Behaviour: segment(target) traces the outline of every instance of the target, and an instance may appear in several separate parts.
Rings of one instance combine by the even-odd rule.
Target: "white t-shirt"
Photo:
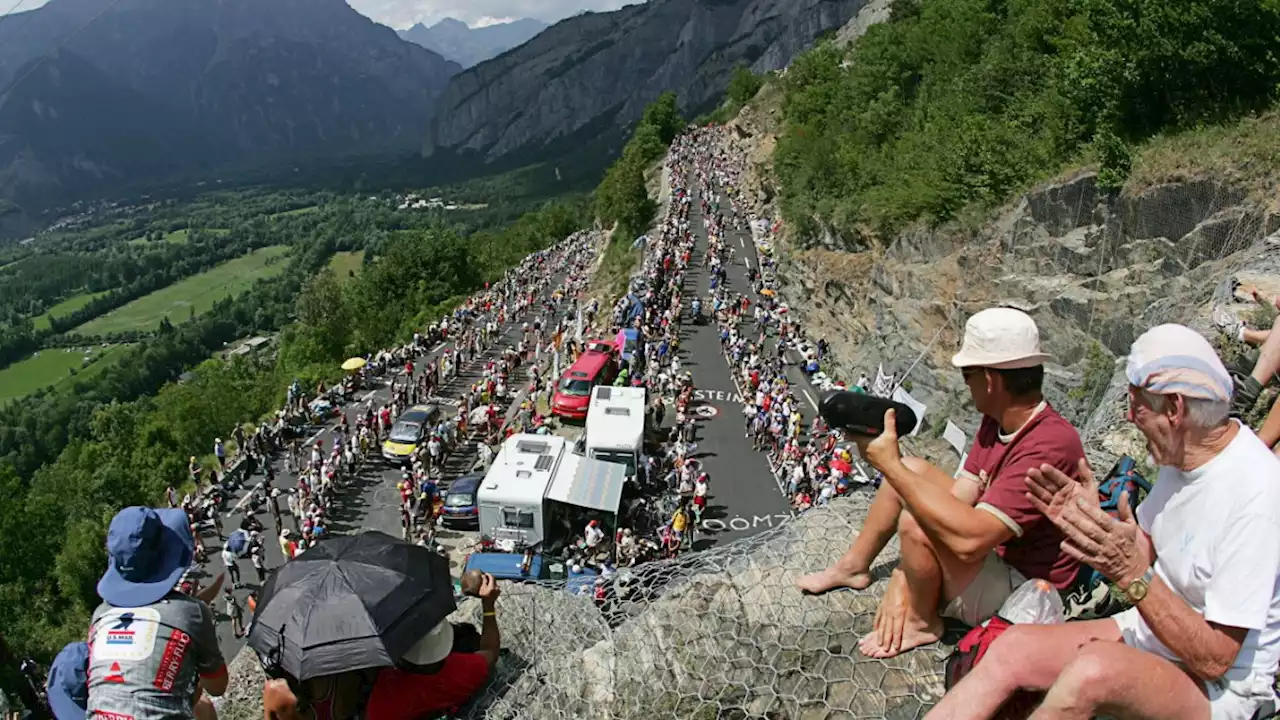
[[[1249,629],[1233,665],[1224,677],[1229,681],[1243,680],[1254,673],[1274,674],[1280,654],[1280,488],[1280,461],[1250,429],[1240,426],[1237,437],[1214,459],[1189,473],[1162,466],[1152,490],[1136,511],[1139,524],[1151,537],[1158,557],[1155,572],[1185,601],[1212,623]],[[1136,607],[1116,617],[1130,645],[1176,662],[1180,659],[1159,641]]]

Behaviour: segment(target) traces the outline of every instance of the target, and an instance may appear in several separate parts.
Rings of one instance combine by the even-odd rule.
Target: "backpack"
[[[1119,517],[1119,505],[1121,494],[1127,490],[1130,511],[1136,513],[1137,506],[1153,487],[1137,470],[1136,460],[1125,455],[1120,457],[1100,483],[1098,489],[1100,505],[1103,510],[1114,517]]]
[[[1111,616],[1125,609],[1125,604],[1113,596],[1106,578],[1095,569],[1082,565],[1081,572],[1073,586],[1064,592],[1063,597],[1068,619],[1077,620],[1097,619]],[[1150,492],[1152,485],[1137,470],[1137,465],[1134,459],[1126,455],[1120,457],[1098,486],[1100,508],[1113,517],[1119,518],[1119,504],[1121,495],[1127,491],[1130,512],[1134,513],[1143,498]]]
[[[1125,455],[1120,457],[1098,486],[1099,501],[1101,509],[1113,517],[1120,518],[1119,505],[1122,494],[1128,491],[1128,502],[1130,513],[1135,515],[1138,506],[1143,498],[1151,491],[1152,485],[1137,470],[1136,461],[1129,456]],[[1107,580],[1097,571],[1089,568],[1092,574],[1090,578],[1090,588]]]
[[[996,614],[986,624],[975,627],[965,634],[946,661],[944,667],[944,687],[948,692],[979,663],[992,643],[1014,624]],[[994,720],[1022,720],[1030,716],[1043,699],[1044,694],[1039,692],[1018,691],[995,713]]]

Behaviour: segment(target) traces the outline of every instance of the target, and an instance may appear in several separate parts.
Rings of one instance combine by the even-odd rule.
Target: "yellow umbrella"
[[[766,289],[761,290],[760,294],[767,297],[772,297],[775,295],[775,291],[771,289]]]
[[[363,358],[357,357],[353,357],[344,362],[341,366],[343,370],[352,371],[358,370],[366,365],[367,361]]]

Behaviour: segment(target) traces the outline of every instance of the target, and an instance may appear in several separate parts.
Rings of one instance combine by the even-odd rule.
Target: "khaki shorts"
[[[959,596],[950,601],[942,610],[941,615],[958,620],[975,627],[995,615],[1011,594],[1027,580],[1020,572],[1005,563],[993,550],[987,556],[981,569],[977,575]]]

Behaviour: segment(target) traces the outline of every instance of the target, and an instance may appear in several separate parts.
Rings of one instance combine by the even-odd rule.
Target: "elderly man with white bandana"
[[[1018,690],[1047,690],[1036,718],[1090,718],[1094,716],[1246,720],[1275,705],[1272,685],[1280,649],[1280,460],[1246,427],[1227,417],[1233,384],[1227,371],[1204,337],[1181,325],[1160,325],[1139,337],[1128,356],[1129,420],[1141,430],[1159,472],[1154,488],[1132,516],[1123,498],[1119,520],[1100,511],[1093,477],[1082,466],[1084,482],[1073,481],[1050,467],[1029,473],[1029,495],[1066,535],[1064,550],[1100,571],[1125,592],[1135,607],[1112,618],[1047,626],[1015,625],[998,638],[975,668],[931,713],[930,718],[990,718]]]

